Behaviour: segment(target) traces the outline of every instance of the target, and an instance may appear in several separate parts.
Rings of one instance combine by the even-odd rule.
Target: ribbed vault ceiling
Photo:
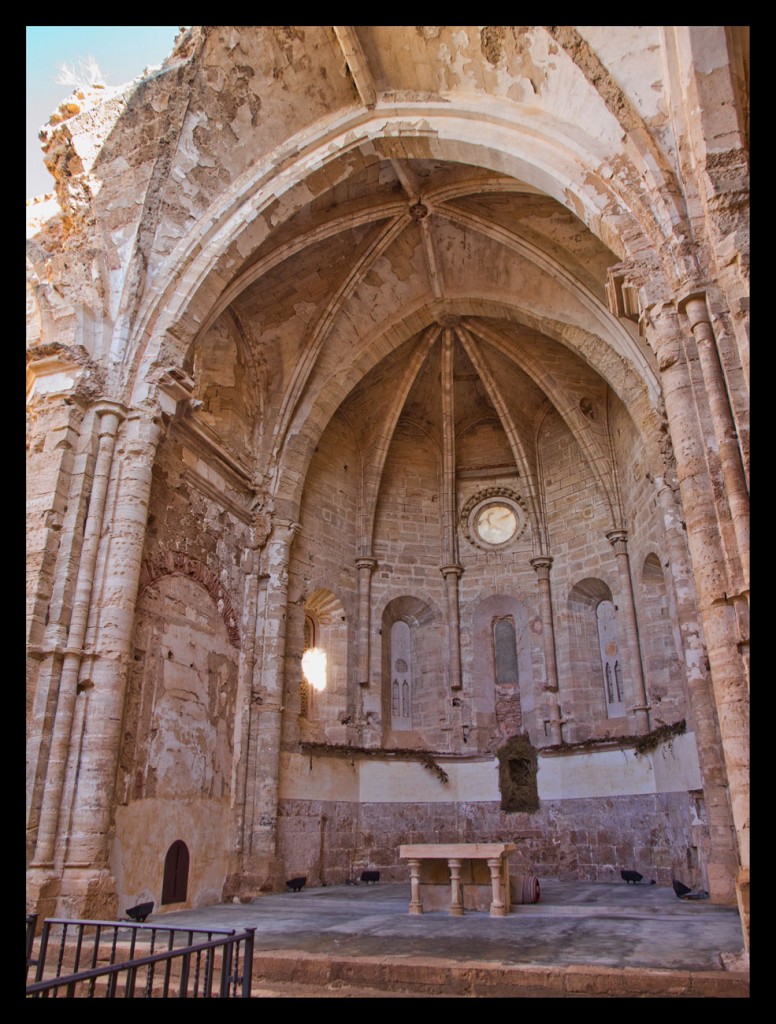
[[[387,452],[398,425],[424,431],[441,447],[440,354],[445,330],[453,331],[455,434],[462,444],[478,423],[495,423],[503,433],[503,446],[530,494],[538,492],[537,435],[543,416],[553,409],[564,419],[610,502],[610,458],[605,435],[607,385],[586,355],[557,340],[565,325],[609,318],[604,291],[607,269],[618,260],[570,211],[529,185],[482,168],[418,159],[384,159],[375,153],[346,153],[329,176],[335,183],[311,196],[307,205],[279,223],[227,286],[232,314],[271,370],[268,420],[275,424],[257,471],[276,484],[287,440],[305,430],[313,407],[323,393],[340,392],[339,411],[352,427],[363,455],[365,503],[374,511]]]

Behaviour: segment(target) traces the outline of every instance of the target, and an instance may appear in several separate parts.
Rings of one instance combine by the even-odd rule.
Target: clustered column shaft
[[[51,866],[54,857],[78,679],[82,659],[99,544],[117,430],[122,418],[119,408],[112,404],[104,404],[95,410],[98,423],[98,449],[71,614],[66,647],[58,689],[57,704],[40,815],[33,867]]]

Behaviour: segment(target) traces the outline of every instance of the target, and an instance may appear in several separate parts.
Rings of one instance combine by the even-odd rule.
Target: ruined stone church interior
[[[27,907],[41,913],[113,918],[130,904],[152,899],[161,911],[252,899],[302,875],[310,886],[341,885],[366,869],[406,882],[401,843],[514,842],[514,870],[542,878],[613,882],[629,867],[666,886],[676,878],[740,909],[748,944],[749,892],[748,252],[749,40],[744,27],[200,26],[182,30],[167,61],[122,87],[82,87],[61,104],[40,136],[53,194],[27,202]]]

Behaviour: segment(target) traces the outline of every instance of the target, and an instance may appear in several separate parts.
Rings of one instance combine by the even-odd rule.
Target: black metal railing
[[[164,926],[112,921],[57,919],[44,919],[37,958],[33,959],[28,916],[27,949],[27,971],[35,965],[35,979],[26,986],[27,997],[141,997],[250,998],[255,927],[241,932],[230,930],[183,929]]]
[[[31,966],[35,966],[37,962],[33,957],[34,942],[37,923],[39,914],[26,914],[26,968],[28,973]]]

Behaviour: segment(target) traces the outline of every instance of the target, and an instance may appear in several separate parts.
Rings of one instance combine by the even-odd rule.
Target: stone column
[[[462,686],[462,679],[460,645],[460,624],[458,582],[464,568],[459,564],[443,565],[440,570],[445,580],[447,601],[449,637],[449,686],[451,690],[460,690]]]
[[[634,596],[627,549],[627,531],[623,530],[609,531],[606,535],[613,547],[616,555],[622,596],[627,649],[629,653],[634,705],[628,710],[633,711],[637,726],[637,734],[645,735],[650,729],[649,712],[644,679],[638,625],[636,616]]]
[[[685,670],[688,699],[692,713],[700,769],[703,782],[709,849],[705,864],[705,884],[712,902],[727,904],[735,901],[735,882],[738,860],[719,726],[707,663],[706,648],[698,612],[694,580],[688,558],[686,533],[680,518],[673,489],[661,478],[657,478],[658,500],[663,516],[678,624]]]
[[[260,613],[260,594],[268,576],[259,571],[260,556],[271,529],[269,517],[263,513],[255,516],[251,529],[251,543],[244,553],[246,578],[244,590],[245,594],[241,634],[243,638],[238,689],[238,719],[234,730],[238,738],[234,754],[237,766],[235,774],[235,787],[232,812],[231,843],[228,877],[224,887],[224,899],[229,899],[242,894],[242,856],[245,843],[247,775],[256,704],[260,698],[254,684],[258,627],[264,621]]]
[[[558,745],[563,742],[562,725],[559,702],[559,689],[550,582],[550,571],[553,560],[549,555],[531,559],[531,564],[537,574],[539,587],[546,680],[544,688],[548,698],[550,722],[550,737],[552,745]]]
[[[506,905],[504,897],[503,886],[509,882],[505,878],[504,862],[500,856],[495,858],[488,858],[487,862],[490,872],[491,877],[492,899],[489,913],[491,917],[502,917],[506,916]]]
[[[277,821],[281,731],[285,677],[286,631],[288,604],[288,569],[293,541],[300,528],[300,523],[275,519],[265,553],[265,566],[268,577],[262,636],[257,654],[254,681],[255,705],[255,733],[249,737],[250,749],[248,758],[246,794],[246,834],[243,853],[244,887],[258,889],[267,884],[277,886],[282,883],[282,867],[277,858]]]
[[[130,413],[114,459],[110,489],[111,505],[110,532],[104,533],[101,549],[102,572],[89,615],[100,623],[95,630],[93,652],[78,683],[79,698],[86,703],[81,748],[70,753],[79,759],[71,828],[62,887],[69,909],[89,917],[106,917],[116,913],[115,884],[108,870],[117,765],[120,747],[126,684],[131,658],[136,603],[155,455],[162,432],[161,423],[146,412]]]
[[[371,602],[371,575],[377,564],[376,560],[370,556],[357,558],[356,563],[358,574],[358,612],[357,679],[358,684],[362,686],[369,686],[370,656],[370,624]]]
[[[454,691],[462,688],[460,645],[460,626],[458,581],[464,570],[458,561],[455,461],[454,381],[453,366],[453,331],[448,325],[443,335],[441,380],[443,449],[442,454],[442,484],[441,503],[444,565],[440,567],[446,586],[449,640],[449,688]]]
[[[701,293],[693,293],[680,304],[687,317],[694,337],[717,446],[726,495],[736,539],[741,581],[733,580],[737,588],[749,591],[749,568],[748,559],[750,546],[749,525],[749,497],[736,430],[705,295]]]
[[[461,876],[462,860],[454,858],[448,858],[448,865],[450,872],[450,885],[451,889],[449,915],[454,916],[463,916],[464,912],[463,903],[463,895],[461,885]]]
[[[56,711],[49,751],[46,779],[41,806],[36,847],[32,868],[53,868],[65,773],[70,745],[72,721],[79,673],[90,608],[99,543],[103,527],[103,518],[117,431],[123,415],[115,403],[104,403],[95,409],[97,420],[98,448],[77,576],[72,610],[58,690]]]
[[[738,846],[740,868],[737,883],[737,898],[744,925],[744,938],[748,950],[749,823],[749,698],[745,666],[741,646],[746,639],[739,634],[739,619],[729,597],[728,567],[718,525],[714,491],[710,488],[703,434],[698,415],[680,329],[674,308],[666,304],[651,307],[645,314],[646,337],[656,356],[661,378],[666,411],[674,449],[680,493],[706,644]]]
[[[28,465],[27,494],[29,510],[27,522],[28,589],[27,708],[27,861],[33,859],[62,668],[72,610],[73,597],[97,455],[99,417],[86,411],[69,393],[30,400],[30,442],[37,449],[45,437],[44,450]]]
[[[420,897],[420,875],[421,861],[417,859],[409,859],[409,865],[411,888],[411,898],[408,912],[413,915],[418,915],[423,914],[423,908],[422,901]]]

